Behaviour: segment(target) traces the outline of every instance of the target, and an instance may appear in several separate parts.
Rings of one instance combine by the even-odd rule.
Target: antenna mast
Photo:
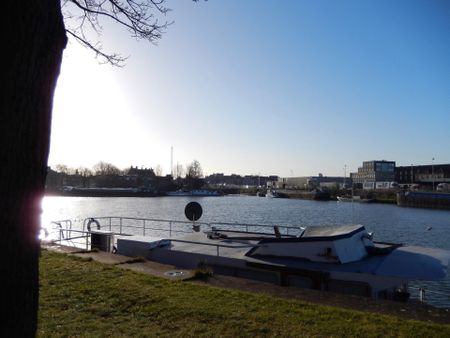
[[[171,158],[170,169],[170,173],[173,178],[173,146],[171,146]]]

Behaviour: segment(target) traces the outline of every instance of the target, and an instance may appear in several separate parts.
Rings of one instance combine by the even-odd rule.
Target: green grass
[[[284,336],[335,336],[387,337],[392,336],[410,337],[414,336],[429,337],[450,336],[450,325],[442,325],[401,319],[393,317],[322,306],[294,300],[288,300],[269,296],[197,285],[187,282],[166,280],[71,256],[43,251],[40,266],[40,301],[38,337],[95,337],[194,336],[225,337]]]

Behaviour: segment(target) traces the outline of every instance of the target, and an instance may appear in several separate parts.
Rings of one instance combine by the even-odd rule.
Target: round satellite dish
[[[202,209],[201,205],[197,202],[191,202],[187,204],[185,208],[185,215],[189,220],[193,221],[197,221],[202,215]]]

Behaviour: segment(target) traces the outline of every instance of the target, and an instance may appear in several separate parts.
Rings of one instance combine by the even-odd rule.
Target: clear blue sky
[[[397,165],[428,164],[434,156],[436,163],[450,163],[450,2],[433,0],[383,1],[241,1],[235,0],[198,2],[169,0],[166,5],[173,9],[166,18],[175,22],[156,46],[134,40],[118,27],[106,24],[102,39],[105,49],[117,51],[130,56],[124,69],[97,64],[91,53],[72,43],[67,48],[55,99],[50,164],[65,163],[71,166],[91,166],[100,160],[111,162],[122,168],[132,165],[162,166],[165,173],[170,173],[170,147],[174,147],[174,163],[186,164],[197,158],[206,173],[275,174],[282,176],[325,175],[342,175],[345,164],[348,172],[356,170],[364,160],[380,159],[395,160]]]

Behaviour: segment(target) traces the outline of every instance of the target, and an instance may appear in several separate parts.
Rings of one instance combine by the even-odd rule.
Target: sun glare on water
[[[66,203],[61,198],[48,196],[44,196],[41,201],[41,230],[39,236],[39,240],[51,240],[57,238],[57,234],[52,231],[52,222],[57,221],[62,219],[59,214],[59,210],[62,210],[63,205],[61,204]]]

